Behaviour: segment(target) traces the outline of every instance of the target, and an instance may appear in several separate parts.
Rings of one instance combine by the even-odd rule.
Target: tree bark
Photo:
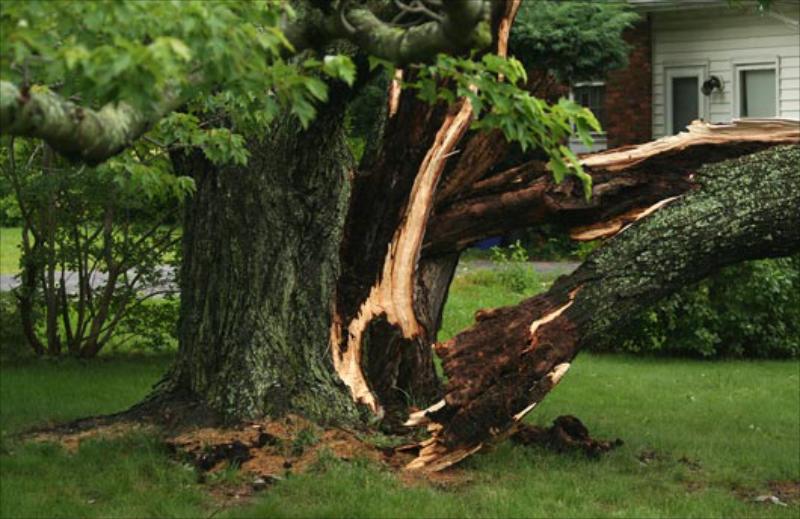
[[[427,410],[411,416],[410,425],[428,423],[433,435],[409,467],[437,470],[459,461],[484,445],[505,437],[522,418],[557,384],[580,349],[634,316],[637,310],[703,278],[726,265],[753,259],[788,255],[800,251],[800,146],[776,146],[775,148],[702,168],[695,173],[698,189],[660,206],[652,214],[621,230],[570,276],[560,278],[547,293],[527,300],[518,306],[477,313],[475,325],[446,343],[436,345],[449,380],[445,399]]]
[[[215,167],[198,152],[174,157],[178,170],[194,175],[197,190],[188,205],[184,222],[179,349],[176,364],[159,392],[188,392],[228,420],[280,415],[290,410],[322,423],[357,421],[358,411],[333,370],[328,345],[329,309],[339,271],[338,249],[348,201],[353,164],[346,146],[343,119],[348,93],[334,90],[334,95],[305,132],[288,115],[275,123],[266,137],[249,142],[250,160],[246,167]]]

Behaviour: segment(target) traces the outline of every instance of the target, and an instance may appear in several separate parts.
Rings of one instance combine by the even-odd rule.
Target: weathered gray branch
[[[97,164],[121,152],[135,140],[149,130],[156,121],[177,107],[181,101],[177,95],[166,95],[155,103],[148,114],[124,102],[110,103],[97,110],[89,109],[67,100],[48,90],[35,88],[22,90],[10,82],[0,80],[0,133],[11,135],[40,138],[65,157],[92,165]]]
[[[484,0],[450,0],[442,3],[439,18],[409,27],[403,28],[382,20],[371,10],[364,7],[350,5],[346,0],[340,0],[339,9],[309,9],[295,19],[285,21],[282,30],[297,51],[314,47],[319,48],[336,39],[349,40],[371,55],[390,61],[398,65],[430,61],[439,53],[459,54],[472,48],[490,44],[490,37],[488,27],[489,3]]]

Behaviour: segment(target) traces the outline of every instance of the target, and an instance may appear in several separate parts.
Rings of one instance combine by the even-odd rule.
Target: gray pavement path
[[[576,269],[579,263],[575,262],[530,262],[538,273],[560,275],[570,273]],[[174,278],[174,268],[169,266],[161,266],[160,271],[161,282],[149,290],[177,290],[177,286],[170,280]],[[488,269],[497,268],[496,264],[488,260],[468,260],[460,262],[457,271],[457,275],[477,269]],[[19,280],[15,275],[5,274],[0,276],[0,291],[8,291],[19,285]],[[78,279],[76,272],[68,272],[65,278],[68,293],[77,293]],[[102,273],[95,273],[91,281],[93,288],[102,285],[106,282],[107,276]]]
[[[536,272],[542,274],[548,274],[561,275],[568,274],[574,271],[580,264],[579,262],[552,262],[534,261],[530,263]],[[458,266],[457,274],[463,274],[472,270],[481,269],[489,269],[498,268],[497,264],[489,260],[461,260]]]
[[[160,281],[148,287],[143,292],[148,293],[157,291],[161,292],[166,290],[173,291],[177,291],[177,285],[172,281],[174,278],[174,267],[163,265],[158,268],[158,272]],[[4,274],[0,276],[0,291],[9,291],[20,285],[20,281],[14,274]],[[67,293],[72,294],[77,292],[79,282],[77,272],[66,272],[65,279]],[[95,272],[90,281],[93,288],[106,284],[107,274],[100,272]]]

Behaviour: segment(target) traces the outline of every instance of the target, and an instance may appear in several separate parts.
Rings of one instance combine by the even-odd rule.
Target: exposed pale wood
[[[335,370],[350,389],[355,400],[366,405],[378,416],[382,413],[380,405],[370,389],[361,366],[363,335],[369,323],[383,315],[389,323],[400,328],[405,338],[415,338],[422,332],[414,310],[414,286],[415,272],[429,214],[433,205],[434,194],[449,154],[467,130],[472,118],[472,106],[468,99],[463,99],[445,119],[422,163],[415,179],[405,213],[388,248],[381,277],[361,306],[356,317],[347,326],[347,337],[342,337],[342,320],[334,314],[331,335],[331,345]]]
[[[576,241],[590,241],[603,238],[608,238],[618,233],[623,231],[636,221],[643,218],[680,197],[674,196],[660,201],[648,207],[634,209],[610,220],[586,226],[576,227],[570,231],[570,238]]]
[[[515,415],[514,416],[515,421],[519,422],[540,402],[542,397],[559,383],[570,367],[571,363],[561,363],[556,366],[545,378],[543,381],[543,386],[547,386],[546,390],[542,393],[540,398],[533,400],[530,405]]]
[[[401,90],[401,84],[403,77],[403,70],[398,68],[395,72],[389,88],[388,101],[388,116],[393,117],[397,112],[399,106]]]
[[[417,411],[410,413],[408,419],[404,424],[406,427],[411,427],[423,425],[429,423],[428,414],[442,409],[446,403],[444,398],[435,404],[423,410]]]
[[[436,196],[437,202],[449,199],[461,191],[467,190],[487,172],[506,152],[508,144],[501,131],[497,131],[471,134],[464,144],[460,159],[455,165],[444,180]],[[505,3],[504,12],[498,23],[495,54],[506,58],[508,50],[508,40],[512,24],[521,4],[521,0],[512,0]],[[501,75],[497,78],[501,81],[505,78]]]
[[[512,0],[506,4],[506,11],[500,21],[498,29],[496,53],[500,56],[506,56],[508,48],[508,41],[512,24],[521,5],[522,0]]]
[[[800,121],[793,119],[753,119],[735,120],[729,124],[711,124],[696,120],[683,132],[673,136],[669,136],[641,145],[616,149],[589,155],[582,158],[581,162],[583,166],[595,170],[620,171],[628,169],[657,155],[679,152],[691,147],[712,144],[723,144],[731,142],[788,143],[800,141]]]

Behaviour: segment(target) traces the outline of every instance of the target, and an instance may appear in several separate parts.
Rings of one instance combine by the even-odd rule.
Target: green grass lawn
[[[18,227],[0,227],[0,274],[16,274],[19,270],[19,265],[20,251],[18,244],[20,243],[22,230]]]
[[[189,468],[172,460],[156,439],[140,432],[124,438],[86,441],[74,455],[54,445],[21,443],[12,434],[30,425],[123,409],[143,396],[168,365],[168,356],[106,357],[96,362],[34,362],[0,367],[0,419],[2,423],[0,517],[219,517],[798,517],[800,504],[784,507],[750,502],[738,496],[767,493],[770,480],[800,480],[800,364],[796,361],[703,361],[636,358],[627,356],[582,354],[562,383],[529,419],[543,425],[562,413],[578,415],[597,438],[622,438],[626,445],[597,460],[505,443],[462,464],[472,482],[448,489],[429,486],[406,487],[391,473],[367,462],[328,462],[312,473],[289,477],[242,505],[221,509]],[[478,307],[515,303],[521,296],[501,290],[483,275],[458,279],[446,308],[444,338],[465,325]]]

